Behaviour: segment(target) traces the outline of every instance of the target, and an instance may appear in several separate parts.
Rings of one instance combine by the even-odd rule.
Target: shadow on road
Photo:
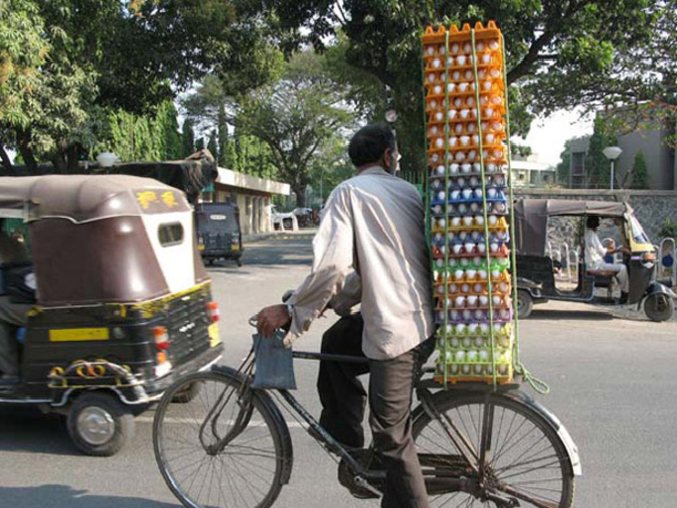
[[[581,321],[613,321],[611,320],[621,319],[609,313],[602,311],[598,312],[594,311],[564,310],[546,310],[534,310],[532,314],[528,319],[529,321],[533,320],[534,321],[540,320],[547,321],[562,321],[566,320]]]
[[[243,267],[239,268],[233,261],[227,260],[219,260],[209,267],[210,271],[239,273],[244,270],[249,266],[270,265],[310,265],[312,261],[312,248],[310,239],[281,239],[271,241],[259,242],[247,245],[245,248],[242,259]]]
[[[81,455],[71,442],[63,419],[56,415],[43,415],[35,408],[2,407],[0,411],[0,451],[11,452],[23,452],[58,455]],[[1,488],[0,490],[0,499],[4,500]],[[1,506],[13,506],[4,504],[0,503]],[[24,506],[20,503],[15,506]]]
[[[171,504],[142,498],[93,495],[89,495],[87,490],[76,490],[64,485],[43,485],[36,487],[0,487],[0,498],[4,507],[36,508],[42,508],[46,506],[57,507],[81,508],[177,508],[180,504]]]

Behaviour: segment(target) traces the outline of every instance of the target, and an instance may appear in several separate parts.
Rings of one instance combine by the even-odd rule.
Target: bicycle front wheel
[[[268,508],[275,501],[285,480],[285,465],[289,449],[283,440],[289,440],[288,431],[281,429],[274,416],[259,396],[248,390],[241,394],[242,380],[229,373],[204,372],[187,376],[171,386],[163,396],[156,410],[153,427],[153,440],[156,460],[166,484],[183,505],[190,508]],[[172,403],[173,398],[196,385],[201,385],[194,398],[180,404]]]
[[[489,494],[496,494],[499,498],[517,500],[520,506],[547,508],[570,508],[573,502],[574,488],[573,473],[566,449],[555,430],[535,410],[523,403],[502,395],[462,394],[447,392],[444,397],[436,397],[435,405],[443,420],[431,419],[424,411],[414,420],[413,433],[425,475],[427,461],[434,465],[433,476],[451,476],[467,478],[476,487],[474,492],[457,489],[438,490],[430,494],[430,507],[470,507],[501,506],[500,501],[491,501]],[[485,444],[483,467],[481,463],[483,435]],[[451,430],[456,442],[452,441],[447,430]],[[467,456],[473,457],[469,464]]]

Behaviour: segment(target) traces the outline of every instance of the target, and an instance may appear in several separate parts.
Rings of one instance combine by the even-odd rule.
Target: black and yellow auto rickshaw
[[[554,300],[610,305],[617,304],[617,300],[608,291],[604,294],[596,289],[611,287],[613,274],[592,270],[585,263],[583,239],[579,234],[581,244],[572,249],[578,253],[578,279],[575,287],[568,289],[557,288],[555,277],[556,267],[547,250],[548,221],[556,217],[584,219],[593,216],[603,219],[613,219],[619,228],[623,246],[628,252],[622,261],[626,265],[629,279],[629,291],[626,304],[637,304],[639,309],[643,305],[646,316],[655,321],[666,321],[673,316],[675,294],[665,283],[654,280],[654,269],[656,261],[656,251],[628,203],[618,202],[539,199],[524,199],[515,202],[515,244],[517,251],[518,312],[520,318],[529,317],[533,304]]]
[[[242,264],[241,258],[243,253],[242,238],[239,219],[239,209],[236,204],[229,202],[221,202],[217,203],[200,203],[195,206],[195,211],[198,245],[202,257],[211,266],[217,259],[233,259],[240,267]]]
[[[0,403],[39,405],[42,410],[66,415],[69,434],[79,449],[91,455],[112,455],[118,451],[133,433],[133,417],[151,405],[178,376],[200,370],[219,360],[222,348],[218,327],[219,309],[211,294],[211,285],[197,250],[192,210],[181,191],[150,179],[128,176],[55,176],[0,178],[0,217],[22,218],[28,225],[34,274],[37,284],[36,305],[28,312],[26,328],[18,330],[21,341],[18,384],[0,387]],[[195,396],[199,385],[177,396],[177,403]]]

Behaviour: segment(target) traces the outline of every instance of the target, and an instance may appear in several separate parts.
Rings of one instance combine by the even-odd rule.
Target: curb
[[[269,240],[273,239],[278,240],[301,239],[312,239],[317,232],[317,229],[310,229],[293,232],[291,231],[278,231],[266,233],[262,233],[247,235],[243,235],[242,240],[243,243],[255,243],[261,241]]]

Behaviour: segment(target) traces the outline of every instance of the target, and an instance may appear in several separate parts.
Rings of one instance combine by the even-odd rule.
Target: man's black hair
[[[589,229],[593,229],[597,228],[600,224],[600,218],[596,216],[588,216],[586,222],[586,227]]]
[[[348,150],[351,161],[357,167],[379,162],[385,151],[389,147],[393,153],[395,146],[395,141],[394,136],[390,128],[384,124],[369,124],[356,132],[350,142]]]

